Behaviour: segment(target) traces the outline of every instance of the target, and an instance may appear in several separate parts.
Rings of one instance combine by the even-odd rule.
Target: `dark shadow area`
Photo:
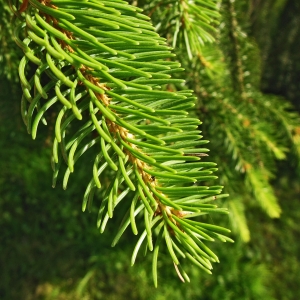
[[[283,9],[274,28],[271,28],[270,37],[266,39],[264,36],[260,35],[260,31],[255,32],[261,45],[262,49],[267,48],[267,50],[264,54],[265,60],[263,64],[262,89],[265,92],[283,96],[292,101],[295,106],[299,111],[300,107],[300,103],[299,99],[300,91],[300,87],[299,83],[300,79],[300,54],[299,50],[300,46],[300,21],[299,17],[300,13],[300,1],[288,0]],[[277,9],[273,6],[271,9],[269,18],[266,17],[264,26],[268,28],[268,22],[272,16],[271,12]]]

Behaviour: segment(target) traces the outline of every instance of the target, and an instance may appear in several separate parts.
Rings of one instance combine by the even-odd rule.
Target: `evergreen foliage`
[[[172,205],[163,201],[171,200],[186,211],[186,204],[192,211],[201,210],[207,214],[194,217],[198,225],[222,222],[213,211],[224,211],[197,200],[198,207],[194,207],[192,198],[186,198],[186,203],[180,203],[181,196],[175,188],[167,199],[151,192],[147,187],[204,187],[181,181],[193,178],[195,172],[213,172],[199,175],[209,176],[216,171],[215,164],[205,165],[207,158],[199,134],[197,116],[204,122],[200,126],[204,136],[210,140],[210,161],[217,161],[221,183],[230,196],[225,203],[229,210],[233,229],[246,241],[250,241],[250,228],[254,241],[247,246],[237,243],[235,252],[211,246],[211,250],[220,252],[220,258],[224,263],[217,267],[218,276],[204,282],[217,287],[203,297],[220,299],[226,293],[227,299],[238,299],[240,285],[244,286],[245,297],[273,299],[262,281],[275,275],[282,279],[285,273],[291,276],[277,286],[287,287],[297,270],[294,258],[298,248],[288,249],[290,259],[285,261],[277,245],[272,245],[259,230],[265,230],[268,238],[276,231],[275,227],[281,220],[262,227],[261,222],[264,218],[254,207],[258,204],[270,217],[279,218],[282,209],[277,199],[295,197],[287,191],[277,197],[272,182],[277,174],[283,174],[284,168],[277,162],[288,159],[295,168],[299,160],[300,148],[299,116],[284,98],[260,92],[261,68],[261,50],[271,46],[267,38],[270,27],[274,28],[281,10],[288,1],[283,0],[260,2],[219,0],[201,1],[174,1],[145,0],[131,1],[132,7],[121,1],[58,1],[17,1],[10,6],[19,18],[13,20],[17,41],[25,53],[20,66],[23,93],[22,106],[23,119],[29,132],[35,136],[39,120],[48,123],[47,129],[39,127],[39,135],[44,134],[45,142],[49,143],[55,133],[52,161],[54,169],[54,185],[58,177],[66,186],[75,164],[77,178],[85,178],[82,173],[93,175],[85,194],[84,206],[93,212],[92,198],[101,199],[99,224],[102,232],[109,218],[124,215],[122,230],[131,223],[133,232],[142,232],[145,253],[151,246],[151,237],[162,242],[159,250],[165,247],[173,259],[180,257],[180,250],[193,251],[188,245],[179,243],[182,234],[176,228],[185,228],[188,235],[190,227],[178,223],[179,206],[174,207],[171,213],[176,217],[170,219],[155,208],[160,202],[167,207]],[[1,28],[0,74],[15,80],[19,53],[7,50],[12,29],[8,21],[8,7],[0,0]],[[280,245],[293,244],[293,233],[298,234],[296,223],[289,218],[281,221],[288,229],[278,233]],[[263,4],[265,9],[255,25],[260,27],[260,48],[250,35],[250,17],[254,18]],[[201,159],[195,164],[204,168],[200,170],[185,169],[175,172],[161,168],[194,166],[194,162],[183,163],[183,159]],[[258,266],[262,273],[261,278],[252,274],[253,264],[249,264],[254,251],[263,265]],[[150,168],[144,173],[132,171],[139,160]],[[98,279],[93,269],[79,286]],[[133,135],[124,139],[118,136],[118,131],[123,130]],[[185,270],[200,278],[198,272],[186,265]],[[181,145],[178,154],[167,154],[166,149],[178,150],[176,145]],[[183,134],[166,132],[167,128],[181,129]],[[180,156],[182,160],[167,164],[173,155]],[[158,243],[154,244],[154,267],[158,253]],[[194,100],[190,90],[194,90],[197,97],[196,110],[193,106]],[[265,14],[274,20],[267,25],[263,22]],[[146,15],[150,17],[159,36],[155,34]],[[189,142],[201,145],[190,147],[185,138],[188,131]],[[168,225],[169,220],[175,225],[175,235]],[[176,270],[179,276],[184,276],[179,264]],[[184,296],[174,285],[179,300]],[[158,265],[165,263],[164,256],[160,255]],[[175,47],[176,58],[167,45]],[[161,158],[153,160],[159,148]],[[150,217],[158,222],[151,228]],[[103,10],[99,16],[94,10],[99,8]],[[277,289],[278,298],[283,297],[282,292]],[[275,265],[275,274],[268,273]],[[286,299],[294,296],[292,289]],[[170,111],[182,114],[170,116]],[[199,231],[194,232],[194,237],[199,238]],[[204,295],[196,290],[194,296]],[[132,149],[125,150],[124,142]],[[78,19],[68,21],[70,15]],[[285,243],[286,232],[291,233]],[[28,186],[34,185],[34,181],[29,180]],[[110,101],[101,106],[103,99]],[[171,140],[160,139],[169,135]],[[72,183],[67,190],[76,188]],[[182,77],[188,79],[184,86]],[[205,234],[205,227],[198,228]],[[57,172],[67,166],[65,172]],[[119,204],[115,213],[114,204]],[[155,110],[162,113],[157,117]],[[103,149],[103,157],[98,154]],[[205,191],[215,191],[210,187]]]
[[[184,88],[184,81],[173,76],[182,70],[179,63],[171,59],[173,55],[163,38],[158,35],[141,9],[121,1],[68,1],[54,0],[50,1],[24,0],[20,6],[9,3],[14,13],[14,40],[24,53],[19,66],[19,72],[23,93],[21,104],[22,117],[28,131],[35,140],[40,122],[53,127],[54,134],[52,160],[53,174],[53,186],[55,186],[62,165],[68,165],[63,177],[63,188],[67,187],[69,177],[74,171],[76,162],[88,150],[93,164],[85,166],[93,174],[84,195],[82,210],[91,209],[94,193],[101,199],[97,223],[98,228],[103,232],[109,219],[113,217],[116,206],[122,202],[128,208],[112,245],[116,245],[129,224],[134,234],[139,234],[135,219],[142,214],[144,219],[142,232],[134,249],[131,262],[133,266],[140,248],[153,251],[152,269],[155,286],[157,283],[157,262],[160,249],[165,243],[179,278],[184,282],[190,279],[181,265],[192,263],[210,274],[212,267],[211,262],[219,262],[218,257],[210,250],[205,241],[233,241],[226,236],[229,230],[202,221],[197,217],[212,213],[227,214],[227,209],[217,208],[211,201],[227,195],[220,195],[222,187],[218,185],[208,186],[205,182],[215,179],[216,163],[199,161],[208,150],[202,146],[208,143],[199,136],[199,120],[186,112],[194,106],[195,98],[191,91]],[[196,26],[196,32],[202,34],[213,28],[206,21]],[[212,40],[210,34],[206,33],[202,40]],[[207,11],[215,14],[215,7],[207,7]],[[209,20],[209,14],[204,13],[204,19]],[[188,36],[186,30],[182,37]],[[192,47],[197,46],[194,40]],[[46,113],[51,111],[50,118]],[[153,234],[156,238],[153,244]]]
[[[248,1],[236,1],[224,0],[220,1],[145,1],[145,9],[152,17],[154,24],[161,35],[166,37],[170,44],[176,44],[176,58],[186,70],[187,85],[196,92],[198,101],[197,114],[203,122],[201,126],[205,135],[210,141],[211,157],[219,165],[220,179],[222,184],[230,195],[227,202],[229,209],[233,228],[240,234],[244,241],[250,241],[250,232],[247,225],[246,216],[247,206],[253,205],[253,199],[271,218],[278,218],[282,212],[271,183],[277,170],[277,162],[286,158],[291,154],[298,162],[300,154],[299,114],[295,112],[291,104],[281,97],[265,94],[260,91],[260,80],[261,76],[260,55],[258,47],[254,41],[248,34],[250,26],[250,15],[254,4]],[[181,38],[176,39],[178,29],[181,28]],[[165,12],[168,21],[162,21]],[[203,27],[204,17],[207,23]],[[190,18],[190,22],[186,22],[186,18]]]
[[[159,288],[155,289],[152,284],[151,271],[151,256],[138,255],[135,267],[131,268],[128,263],[135,237],[128,229],[113,252],[109,244],[116,229],[116,222],[110,222],[101,238],[94,223],[98,208],[94,205],[90,214],[82,214],[79,209],[85,188],[86,172],[85,168],[77,167],[76,174],[67,190],[63,190],[59,184],[54,190],[49,183],[52,175],[49,166],[52,133],[49,126],[41,126],[36,140],[28,139],[19,111],[20,87],[5,80],[0,80],[0,207],[0,269],[5,271],[0,273],[0,300],[17,300],[25,298],[29,300],[49,299],[62,300],[86,299],[90,300],[103,299],[114,300],[128,298],[140,300],[159,299],[205,299],[209,300],[230,299],[298,299],[300,292],[298,288],[300,246],[298,242],[299,230],[299,183],[292,172],[289,177],[281,175],[281,179],[275,183],[277,194],[282,201],[282,216],[278,219],[270,219],[257,207],[247,207],[247,218],[251,232],[251,241],[246,244],[239,241],[233,244],[212,244],[212,250],[217,253],[221,263],[214,265],[213,277],[196,267],[190,266],[186,269],[192,280],[188,285],[178,284],[178,277],[171,267],[165,267],[169,261],[168,253],[161,253],[159,261]],[[78,163],[83,162],[83,166],[89,162],[89,157],[85,155]],[[117,211],[115,217],[118,223],[123,214]],[[207,219],[218,224],[219,220],[215,217]]]

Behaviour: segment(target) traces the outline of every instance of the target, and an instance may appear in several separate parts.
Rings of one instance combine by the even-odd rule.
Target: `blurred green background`
[[[250,243],[244,243],[234,236],[235,244],[217,244],[212,246],[222,262],[214,267],[213,275],[207,275],[193,267],[189,270],[191,284],[183,284],[179,281],[167,256],[160,257],[163,268],[159,268],[159,289],[154,289],[152,282],[150,257],[139,257],[138,263],[134,267],[130,267],[130,257],[134,246],[133,237],[129,232],[114,249],[109,246],[116,229],[112,221],[104,234],[100,235],[95,225],[97,214],[96,208],[90,213],[81,213],[81,203],[88,175],[84,168],[78,169],[76,178],[72,178],[67,190],[63,191],[59,184],[54,190],[51,186],[52,174],[50,164],[51,141],[52,137],[51,126],[41,128],[37,140],[32,141],[22,122],[19,107],[21,92],[17,77],[17,64],[21,54],[13,42],[7,38],[11,33],[5,5],[1,4],[0,98],[0,300],[31,300],[122,299],[202,299],[230,299],[234,300],[245,299],[281,299],[285,300],[300,299],[299,281],[300,277],[300,205],[300,192],[299,175],[293,166],[294,162],[288,160],[280,163],[276,177],[273,182],[283,213],[279,219],[271,219],[257,207],[248,206],[246,214],[251,234]],[[263,72],[261,85],[263,91],[283,96],[300,109],[300,51],[300,23],[299,19],[300,5],[297,1],[258,1],[253,1],[252,23],[252,32],[261,50]],[[229,226],[223,219],[224,226]]]

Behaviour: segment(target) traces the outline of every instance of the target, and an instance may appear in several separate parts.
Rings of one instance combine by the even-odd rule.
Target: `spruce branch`
[[[232,217],[230,218],[232,225],[236,232],[240,232],[241,239],[245,242],[249,242],[250,240],[250,231],[247,224],[247,219],[245,213],[245,206],[242,200],[242,198],[237,198],[235,199],[231,199],[228,203],[230,211],[232,215]]]
[[[187,52],[191,39],[184,40],[183,8],[180,4],[185,3],[185,16],[190,20],[186,23],[201,27],[200,23],[188,6],[197,1],[137,1],[144,6],[151,17],[158,32],[171,44],[176,40],[176,44],[181,46],[174,50],[179,55],[173,59],[179,61],[186,70],[187,86],[195,91],[198,98],[196,111],[200,119],[204,121],[202,128],[205,136],[209,136],[211,140],[211,148],[214,154],[219,153],[212,158],[218,163],[220,174],[220,181],[235,202],[229,201],[228,206],[233,212],[230,216],[232,222],[244,241],[248,241],[250,236],[243,208],[247,209],[250,198],[255,200],[269,216],[278,217],[281,211],[271,183],[278,166],[277,160],[289,158],[293,155],[293,161],[299,161],[300,145],[299,115],[294,110],[287,100],[277,96],[264,94],[260,91],[261,79],[261,56],[260,49],[251,35],[249,19],[245,13],[249,4],[247,1],[235,1],[224,0],[218,11],[220,1],[216,2],[215,10],[220,12],[219,16],[212,17],[210,24],[214,24],[214,18],[219,22],[218,35],[213,34],[216,40],[211,43],[206,42],[198,46],[201,50],[200,54],[194,49],[192,56],[188,57]],[[197,5],[199,11],[203,9],[204,2],[200,1]],[[196,36],[192,30],[189,35]],[[236,217],[240,212],[243,217]],[[260,180],[256,180],[256,174]],[[238,204],[239,200],[244,202]]]
[[[195,56],[203,60],[202,51],[204,44],[214,42],[216,33],[217,33],[216,26],[219,22],[219,18],[220,18],[218,1],[214,0],[202,1],[196,1],[178,0],[166,1],[156,0],[154,1],[147,1],[147,5],[145,5],[145,10],[155,23],[157,32],[167,37],[173,47],[183,47],[185,50],[190,60]]]
[[[232,62],[231,66],[233,66],[232,70],[232,78],[234,78],[234,84],[238,92],[241,99],[245,100],[246,98],[245,90],[244,73],[243,66],[241,58],[241,48],[239,40],[239,36],[238,23],[236,17],[236,13],[233,1],[225,0],[223,3],[226,13],[223,15],[227,15],[228,19],[229,35],[231,39],[232,43],[231,42],[232,47],[231,56]]]
[[[157,287],[157,263],[159,251],[165,244],[181,280],[189,280],[180,263],[195,264],[210,274],[212,267],[211,262],[218,262],[218,258],[203,241],[233,241],[225,235],[230,231],[224,228],[197,221],[203,215],[214,213],[226,214],[228,210],[206,203],[222,197],[222,187],[202,185],[200,181],[205,182],[218,178],[212,174],[216,171],[216,163],[200,161],[208,150],[202,147],[208,141],[202,140],[198,130],[199,120],[189,116],[186,110],[194,106],[195,98],[190,90],[183,89],[184,80],[171,78],[181,70],[180,64],[170,60],[173,55],[163,39],[155,32],[147,16],[143,15],[141,10],[122,1],[106,1],[24,0],[19,9],[11,4],[15,17],[14,39],[25,54],[18,67],[23,93],[21,104],[22,117],[29,133],[35,138],[40,122],[47,124],[47,112],[50,108],[56,114],[52,160],[54,187],[63,164],[67,166],[62,185],[66,189],[70,175],[76,171],[76,162],[84,153],[97,148],[91,169],[92,177],[84,194],[82,208],[83,212],[92,205],[94,195],[101,191],[102,199],[98,214],[97,225],[103,233],[109,219],[113,217],[116,206],[131,199],[131,204],[111,245],[116,245],[129,224],[136,236],[138,232],[135,218],[139,215],[144,215],[144,229],[134,249],[132,259],[133,265],[143,242],[148,250],[153,251],[153,279]],[[109,174],[109,184],[104,181],[104,174]]]

